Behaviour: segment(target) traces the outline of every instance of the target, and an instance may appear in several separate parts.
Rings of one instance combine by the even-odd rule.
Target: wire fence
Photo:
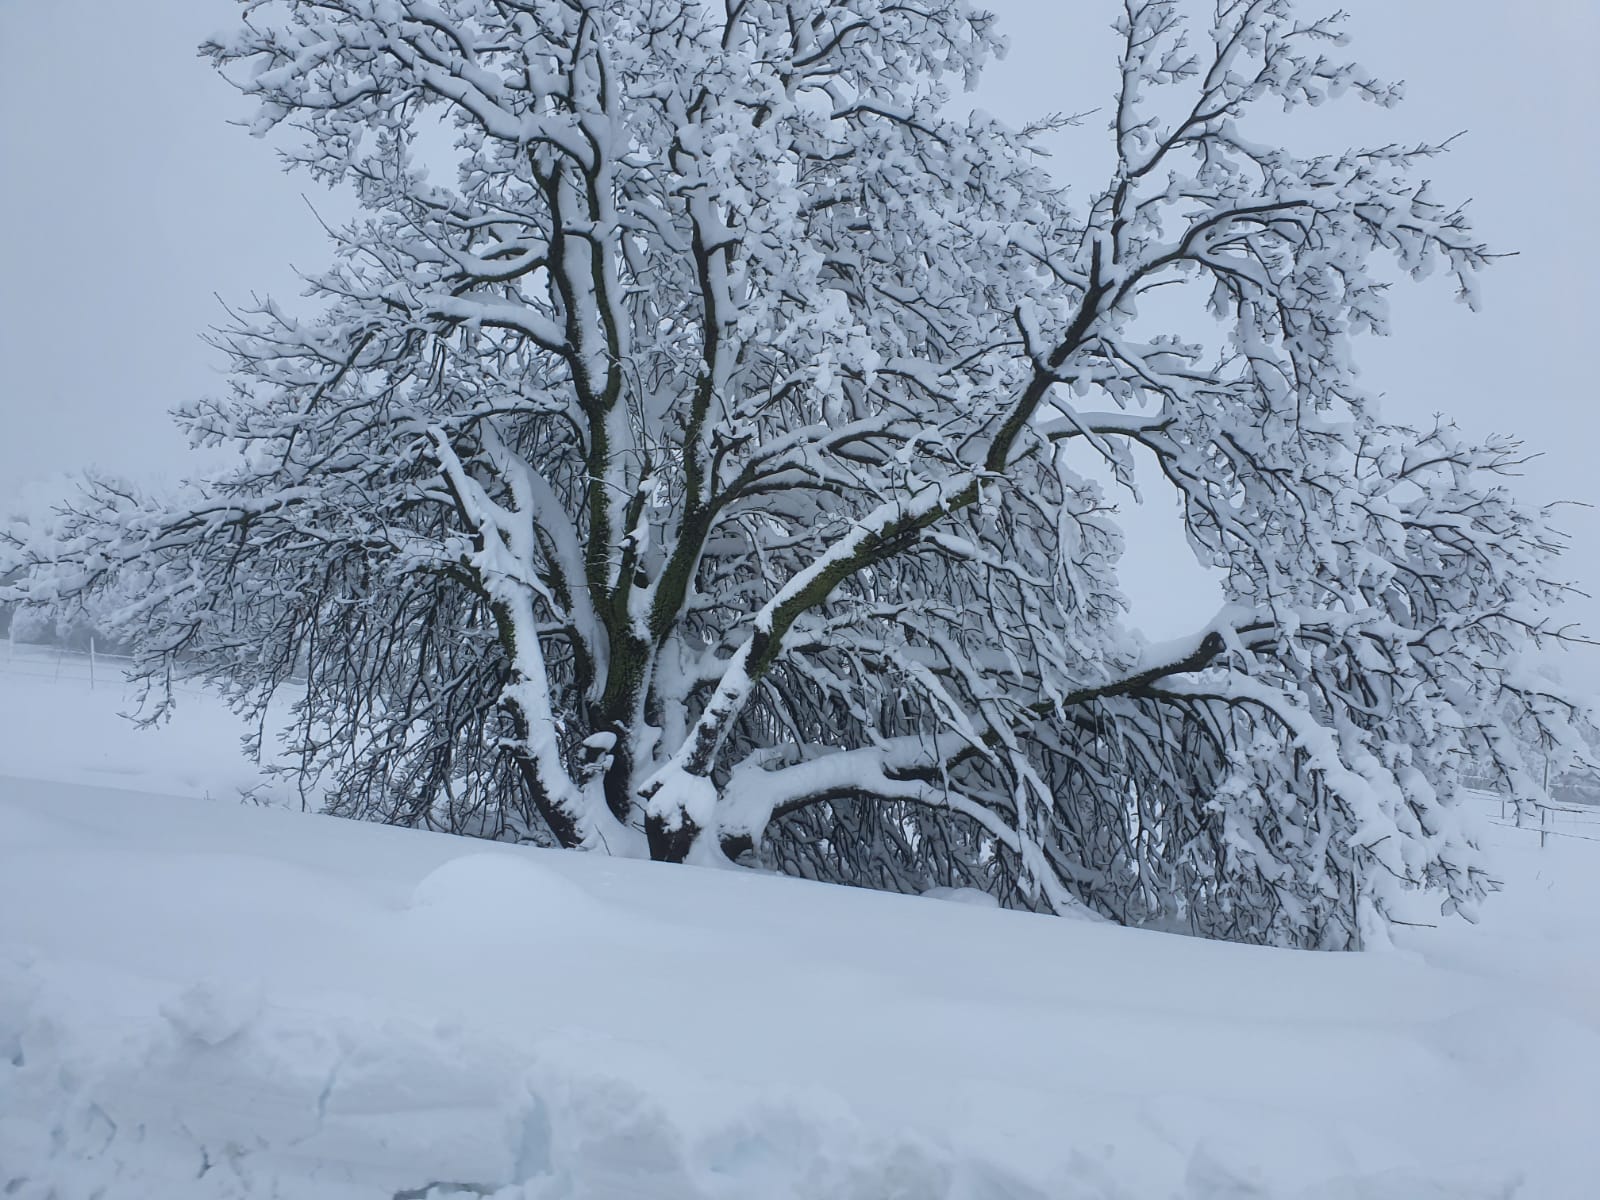
[[[1594,808],[1600,809],[1600,774],[1593,767],[1581,766],[1566,770],[1558,767],[1554,756],[1547,756],[1541,783],[1557,807]],[[1469,772],[1462,777],[1463,786],[1501,798],[1507,790],[1500,781],[1492,777]]]
[[[1573,839],[1600,842],[1600,805],[1561,802],[1526,806],[1521,812],[1506,796],[1481,793],[1485,802],[1491,806],[1491,820],[1493,824],[1538,836],[1541,848],[1549,845],[1552,839]]]
[[[91,691],[106,689],[120,691],[126,686],[126,676],[134,661],[129,655],[99,651],[92,638],[86,651],[45,644],[18,642],[4,637],[0,642],[0,674],[61,682],[86,684]],[[174,683],[174,691],[192,695],[202,694],[206,689],[198,682],[179,682]]]

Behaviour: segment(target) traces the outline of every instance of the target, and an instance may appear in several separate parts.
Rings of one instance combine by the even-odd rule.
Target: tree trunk
[[[699,827],[685,815],[680,814],[677,828],[668,828],[663,818],[654,815],[647,817],[645,826],[650,855],[652,861],[680,863],[685,860],[699,832]]]

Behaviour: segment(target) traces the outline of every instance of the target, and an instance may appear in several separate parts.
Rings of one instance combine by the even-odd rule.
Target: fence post
[[[1540,845],[1541,849],[1545,848],[1547,841],[1547,829],[1549,809],[1541,805]]]
[[[89,645],[89,679],[91,692],[95,691],[96,681],[96,644],[94,636],[91,634]]]

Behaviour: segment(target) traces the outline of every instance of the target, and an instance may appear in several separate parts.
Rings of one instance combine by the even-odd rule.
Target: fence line
[[[135,662],[132,656],[101,651],[92,643],[87,651],[72,650],[65,647],[32,643],[18,643],[8,638],[0,640],[0,673],[14,676],[49,679],[53,682],[86,682],[92,692],[102,684],[120,690],[124,687],[124,672]],[[174,690],[184,694],[201,695],[207,690],[198,683],[179,682],[174,684]]]
[[[1600,842],[1600,807],[1582,803],[1533,804],[1529,806],[1538,811],[1538,822],[1523,821],[1507,796],[1479,791],[1477,795],[1486,803],[1499,803],[1499,814],[1490,816],[1490,822],[1500,827],[1538,834],[1541,848],[1547,847],[1550,838],[1558,837]],[[1584,832],[1578,832],[1569,826],[1575,826]],[[1570,828],[1559,828],[1564,823]]]

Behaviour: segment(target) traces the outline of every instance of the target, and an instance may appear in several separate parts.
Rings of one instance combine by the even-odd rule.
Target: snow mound
[[[504,853],[470,853],[450,860],[427,874],[413,891],[410,907],[413,913],[439,923],[468,928],[485,921],[519,923],[530,922],[556,930],[589,923],[604,917],[604,908],[588,891],[547,867]]]
[[[999,904],[995,897],[990,894],[976,888],[934,887],[920,893],[924,898],[928,898],[969,905],[977,907],[999,909]]]
[[[264,993],[259,983],[240,984],[229,981],[201,981],[186,989],[175,1000],[161,1006],[161,1013],[181,1035],[208,1047],[216,1047],[236,1037],[258,1019],[262,1011]]]

